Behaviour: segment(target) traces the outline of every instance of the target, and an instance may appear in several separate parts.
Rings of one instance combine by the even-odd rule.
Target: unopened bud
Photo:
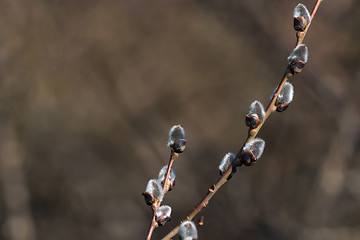
[[[174,125],[170,130],[168,139],[167,146],[171,147],[174,152],[178,153],[182,153],[184,150],[185,149],[186,137],[184,128],[183,128],[179,125]]]
[[[294,88],[292,84],[290,82],[286,82],[283,88],[279,94],[276,101],[276,105],[277,107],[276,111],[280,112],[285,111],[288,107],[290,103],[293,99],[294,92]]]
[[[292,72],[293,73],[300,73],[304,67],[308,60],[308,49],[303,43],[295,48],[288,58],[289,68]]]
[[[204,215],[202,215],[198,221],[198,225],[201,226],[205,225],[204,224]]]
[[[163,197],[163,191],[162,187],[158,181],[159,180],[154,179],[150,179],[148,183],[145,192],[141,194],[144,196],[146,204],[150,206],[157,201],[162,201]]]
[[[171,217],[171,211],[172,211],[171,207],[167,205],[162,205],[164,206],[160,206],[158,210],[157,210],[155,215],[155,219],[159,226],[161,226],[165,224],[166,222],[170,221]]]
[[[175,180],[176,176],[175,172],[173,168],[171,168],[167,183],[166,188],[167,189],[170,191],[172,190],[175,185]],[[158,178],[158,182],[160,182],[163,187],[164,183],[168,167],[168,165],[164,165],[166,166],[163,166],[159,173]]]
[[[264,150],[265,145],[265,141],[261,139],[257,138],[255,138],[255,139],[246,144],[242,151],[241,158],[241,163],[247,166],[249,166],[255,163],[261,156]]]
[[[255,128],[261,124],[264,118],[265,114],[264,108],[262,104],[259,101],[255,101],[250,105],[248,114],[246,116],[245,122],[248,127],[253,129],[254,128]]]
[[[295,7],[293,15],[294,21],[294,29],[297,31],[304,31],[311,21],[311,17],[309,12],[305,5],[301,4],[299,4]]]
[[[198,238],[197,230],[195,224],[191,221],[184,221],[180,226],[179,231],[179,235],[181,240],[193,240]]]

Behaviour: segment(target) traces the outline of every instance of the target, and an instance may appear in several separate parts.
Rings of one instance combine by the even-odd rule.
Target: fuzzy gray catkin
[[[167,145],[168,146],[172,148],[174,152],[179,153],[183,152],[185,148],[186,138],[186,136],[184,128],[179,125],[175,125],[170,129],[168,138]]]
[[[289,65],[292,61],[296,60],[300,60],[305,63],[307,63],[308,59],[308,49],[305,44],[301,44],[295,48],[289,56],[288,59],[288,61]]]
[[[158,210],[156,211],[155,218],[157,222],[159,225],[160,226],[164,225],[165,223],[171,219],[171,211],[172,211],[171,207],[167,205],[162,205],[164,206],[160,206]]]
[[[197,230],[195,224],[191,221],[184,221],[180,226],[179,231],[179,235],[181,240],[193,240],[198,238],[198,235]]]
[[[163,197],[163,189],[161,185],[157,179],[153,179],[149,180],[146,188],[145,193],[149,193],[150,194],[157,200],[162,201]]]
[[[232,165],[233,162],[235,158],[235,154],[229,152],[229,153],[226,154],[223,158],[218,168],[219,168],[221,176],[227,169],[228,169],[230,165]]]
[[[259,138],[256,138],[254,139],[248,143],[247,143],[243,149],[243,152],[245,152],[249,151],[253,153],[256,158],[257,159],[258,159],[262,156],[265,146],[265,141]]]
[[[286,82],[283,88],[279,94],[277,99],[277,103],[280,104],[290,104],[288,103],[292,102],[294,94],[294,89],[293,85],[289,82]]]
[[[294,29],[301,32],[305,31],[306,27],[311,23],[311,17],[309,12],[305,5],[301,4],[298,4],[295,8],[293,13],[294,25]]]
[[[168,168],[168,165],[164,165],[159,172],[158,176],[158,180],[163,186],[164,182]],[[170,173],[168,179],[169,182],[171,182],[175,180],[176,176],[175,172],[173,168],[171,168]]]

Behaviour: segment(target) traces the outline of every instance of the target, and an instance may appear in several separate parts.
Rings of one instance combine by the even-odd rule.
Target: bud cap
[[[164,206],[160,206],[158,210],[156,212],[155,216],[156,220],[160,227],[161,226],[165,224],[165,223],[171,219],[171,211],[172,211],[171,207],[167,205],[162,205]]]

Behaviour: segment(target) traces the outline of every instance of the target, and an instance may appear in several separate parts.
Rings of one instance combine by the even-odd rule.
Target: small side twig
[[[277,88],[277,89],[273,95],[265,112],[265,115],[263,121],[256,128],[250,129],[247,137],[242,147],[236,156],[234,161],[241,157],[243,147],[255,138],[268,117],[276,110],[276,101],[285,84],[294,74],[288,66]],[[228,178],[233,171],[233,166],[230,165],[226,171],[222,175],[218,180],[209,190],[202,200],[201,200],[191,212],[183,221],[192,220],[202,209],[202,208],[206,207],[210,200],[222,186],[227,182]],[[297,32],[297,38],[296,47],[301,45],[306,35],[308,30],[311,23],[307,26],[303,32]],[[164,237],[163,236],[162,240],[169,240],[179,232],[180,224],[177,226]],[[323,0],[317,0],[315,5],[311,14],[311,21],[313,19],[322,1]]]
[[[156,213],[159,208],[161,205],[162,201],[159,201],[152,205],[153,214],[149,229],[148,234],[146,238],[146,240],[150,240],[153,232],[154,230],[158,225],[156,221]],[[171,151],[170,157],[169,161],[165,178],[163,186],[163,189],[164,195],[167,191],[167,183],[169,178],[170,172],[171,169],[175,159],[180,155],[172,150]]]
[[[299,46],[303,41],[311,24],[312,20],[313,20],[318,9],[320,5],[323,0],[317,0],[317,1],[315,5],[311,14],[311,21],[304,31],[302,32],[298,32],[297,35],[297,41],[296,46]]]

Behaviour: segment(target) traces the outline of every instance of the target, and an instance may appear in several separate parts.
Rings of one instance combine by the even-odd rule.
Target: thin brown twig
[[[277,98],[284,86],[288,79],[293,76],[293,75],[289,69],[290,68],[287,68],[282,79],[277,88],[271,100],[270,101],[268,106],[265,112],[265,115],[263,120],[261,124],[259,124],[259,126],[253,129],[250,129],[249,132],[248,136],[245,142],[245,144],[249,142],[255,138],[258,133],[268,117],[269,117],[272,112],[276,111],[276,106],[275,106]]]
[[[174,152],[175,151],[171,150],[170,160],[169,161],[167,170],[166,175],[164,180],[163,189],[164,195],[167,189],[167,182],[169,178],[170,172],[175,159],[179,156],[179,154]]]
[[[153,205],[152,210],[153,208],[153,214],[149,229],[148,234],[146,238],[146,240],[150,240],[153,232],[155,228],[156,227],[157,227],[156,219],[155,214],[156,216],[156,211]]]
[[[311,21],[307,26],[303,32],[298,32],[297,35],[297,40],[296,47],[300,45],[303,41],[312,22],[318,9],[320,5],[323,0],[317,0],[317,1],[315,5],[311,14]]]
[[[242,150],[246,143],[247,143],[254,139],[270,114],[276,110],[276,100],[278,96],[283,88],[285,84],[293,75],[293,74],[289,69],[288,66],[283,77],[276,90],[271,100],[270,101],[265,113],[265,116],[261,124],[257,127],[249,130],[248,136],[244,144],[236,156],[234,161],[241,157]],[[226,183],[229,176],[232,172],[232,165],[223,174],[215,184],[209,189],[207,193],[201,201],[183,221],[192,220],[202,209],[202,208],[206,207],[210,200],[221,187],[222,185]],[[305,37],[311,23],[306,27],[306,29],[301,34],[297,34],[297,39],[296,46],[299,46],[303,41]],[[180,224],[165,236],[161,240],[169,240],[179,232]],[[317,0],[315,5],[311,14],[311,19],[312,21],[319,7],[322,0]]]
[[[153,232],[154,230],[158,225],[156,221],[156,213],[159,208],[161,205],[162,201],[156,201],[152,206],[153,214],[149,229],[148,234],[146,238],[146,240],[150,240]],[[164,193],[164,196],[168,189],[167,187],[167,183],[169,178],[170,172],[175,159],[180,155],[172,150],[171,151],[170,157],[163,185],[163,195]]]
[[[192,220],[202,209],[202,208],[206,207],[208,203],[212,197],[220,188],[227,180],[228,176],[230,175],[232,171],[232,167],[230,166],[227,170],[216,183],[210,188],[205,196],[200,202],[186,218],[184,221],[187,220]],[[170,239],[178,233],[180,226],[179,224],[177,227],[176,227],[163,238],[161,239],[164,240],[168,240]]]

